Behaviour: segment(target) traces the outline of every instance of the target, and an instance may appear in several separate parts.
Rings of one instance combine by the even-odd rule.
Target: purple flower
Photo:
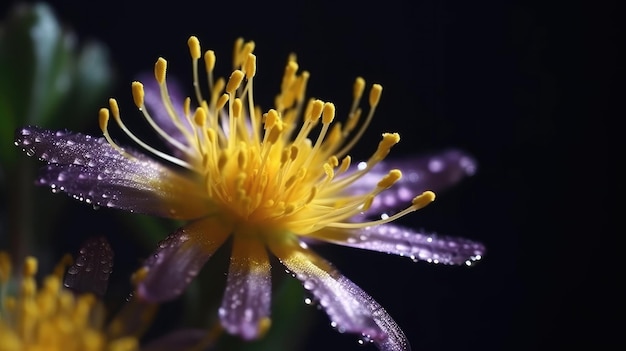
[[[230,237],[233,243],[226,289],[218,313],[224,329],[245,339],[257,339],[269,328],[271,291],[269,251],[312,293],[339,331],[359,334],[371,340],[382,350],[409,350],[409,344],[400,328],[379,304],[325,260],[308,247],[318,241],[389,253],[442,264],[468,264],[481,258],[485,247],[472,241],[423,233],[394,224],[395,220],[429,204],[435,197],[432,191],[447,187],[475,171],[475,162],[463,152],[452,150],[433,155],[396,162],[385,160],[390,150],[401,139],[397,133],[385,133],[369,159],[354,165],[348,154],[370,123],[382,92],[382,87],[374,83],[369,92],[367,113],[360,108],[366,82],[358,77],[353,88],[354,102],[344,123],[334,122],[335,108],[331,102],[304,98],[309,72],[299,72],[294,57],[288,61],[274,108],[262,113],[253,100],[253,87],[256,65],[253,42],[236,41],[233,73],[228,80],[213,78],[215,55],[210,50],[203,54],[208,80],[209,96],[202,96],[198,75],[198,61],[202,55],[198,40],[192,36],[188,42],[193,64],[194,83],[197,107],[192,108],[191,98],[182,99],[174,86],[166,84],[166,61],[160,57],[155,66],[156,82],[145,86],[137,81],[132,84],[134,101],[146,120],[171,150],[163,152],[144,142],[127,129],[121,119],[117,101],[110,99],[110,109],[100,109],[100,123],[104,138],[63,131],[49,131],[30,126],[17,131],[16,146],[48,163],[37,182],[92,204],[188,221],[185,225],[167,237],[145,263],[137,290],[139,296],[147,301],[160,302],[177,298],[216,250]],[[110,115],[144,153],[117,145],[108,134]],[[374,220],[373,213],[384,215]]]

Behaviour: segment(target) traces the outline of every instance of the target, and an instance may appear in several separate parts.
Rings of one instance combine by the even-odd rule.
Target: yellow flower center
[[[24,262],[24,268],[18,284],[18,293],[14,296],[6,296],[9,289],[12,267],[9,255],[5,252],[0,251],[0,351],[37,351],[41,350],[54,351],[138,351],[138,341],[133,337],[119,338],[115,340],[108,340],[102,329],[104,318],[104,308],[92,294],[85,294],[76,296],[62,286],[61,278],[66,268],[68,257],[55,269],[55,273],[46,277],[41,288],[37,288],[35,277],[37,270],[37,260],[33,257],[27,257]]]
[[[110,139],[107,128],[110,113],[127,134],[146,150],[168,161],[191,170],[200,176],[202,189],[210,200],[206,214],[219,214],[244,230],[261,227],[273,232],[283,230],[303,235],[325,227],[363,227],[390,221],[426,205],[434,199],[433,192],[427,192],[415,198],[406,210],[383,220],[364,223],[351,223],[348,219],[367,209],[375,196],[395,183],[401,176],[400,170],[392,170],[369,192],[362,194],[346,194],[345,189],[368,172],[371,168],[386,157],[390,150],[400,139],[398,133],[385,133],[376,150],[363,167],[354,172],[347,172],[352,160],[347,153],[360,138],[370,122],[381,96],[382,86],[374,83],[368,95],[369,109],[363,120],[360,104],[365,88],[365,82],[361,77],[356,79],[353,89],[353,103],[344,125],[334,122],[336,108],[332,103],[314,99],[304,100],[309,73],[305,71],[300,73],[294,55],[290,57],[284,71],[280,92],[274,102],[275,107],[264,113],[254,104],[253,85],[256,69],[256,57],[253,53],[254,43],[238,40],[235,45],[233,65],[235,69],[228,80],[221,78],[214,81],[213,74],[216,56],[210,49],[202,55],[198,38],[190,37],[188,44],[192,59],[195,93],[198,107],[192,112],[190,98],[185,99],[182,116],[170,99],[166,83],[167,62],[159,57],[155,66],[155,76],[160,88],[163,107],[184,139],[174,138],[156,124],[145,107],[143,85],[137,81],[132,84],[134,102],[157,133],[185,156],[179,158],[162,152],[146,144],[129,131],[121,121],[117,101],[110,99],[110,109],[100,110],[100,126],[109,143],[123,153],[125,152]],[[200,90],[198,62],[202,56],[208,80],[209,95],[206,99]]]

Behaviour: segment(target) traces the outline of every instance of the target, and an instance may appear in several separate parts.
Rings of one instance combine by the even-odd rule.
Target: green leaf
[[[3,165],[11,165],[16,153],[12,146],[14,130],[21,125],[34,124],[44,127],[75,127],[77,123],[87,119],[75,117],[85,115],[87,108],[94,109],[93,116],[97,113],[94,103],[111,86],[113,79],[112,71],[109,64],[109,56],[105,47],[95,42],[90,42],[79,49],[76,34],[62,28],[51,8],[46,3],[37,3],[32,5],[24,4],[17,5],[3,22],[0,29],[0,96],[0,159]],[[63,118],[68,120],[53,125],[54,121]]]

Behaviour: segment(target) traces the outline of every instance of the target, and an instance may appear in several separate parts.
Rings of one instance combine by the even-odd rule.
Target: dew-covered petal
[[[102,237],[94,237],[86,240],[80,247],[78,256],[75,259],[73,264],[69,267],[64,279],[64,286],[80,294],[85,293],[92,293],[100,297],[104,296],[108,286],[109,277],[112,272],[114,253],[106,238]]]
[[[183,144],[189,146],[188,142],[180,128],[175,124],[174,119],[179,122],[179,125],[189,132],[194,133],[187,118],[185,117],[183,108],[184,96],[180,87],[175,78],[171,77],[167,77],[167,87],[169,96],[173,109],[174,116],[172,116],[165,106],[161,94],[159,86],[153,75],[145,74],[140,76],[140,80],[144,87],[144,101],[147,111],[158,126],[171,137]],[[166,143],[170,147],[170,151],[177,157],[183,157],[182,151]]]
[[[197,218],[205,214],[207,201],[202,192],[197,190],[200,184],[193,175],[184,175],[149,158],[137,153],[130,157],[124,156],[117,151],[103,138],[98,138],[87,135],[65,131],[52,131],[30,126],[17,131],[15,144],[31,156],[36,156],[49,164],[41,170],[37,184],[51,187],[54,192],[62,191],[75,198],[97,206],[116,208],[129,211],[180,219],[190,219]]]
[[[364,176],[349,187],[348,192],[358,194],[365,193],[375,188],[380,179],[392,169],[398,169],[402,171],[402,178],[393,186],[376,197],[367,213],[372,214],[379,214],[383,212],[392,212],[406,207],[414,197],[427,190],[436,192],[448,189],[463,179],[474,174],[477,168],[477,163],[473,157],[466,152],[456,149],[449,150],[401,159],[386,159],[375,166]],[[359,163],[353,166],[353,170],[359,167]]]
[[[364,303],[366,294],[352,282],[344,276],[329,263],[308,249],[303,243],[299,243],[294,240],[286,241],[269,243],[271,250],[294,276],[302,282],[305,289],[311,292],[319,304],[326,312],[331,320],[331,325],[336,327],[338,331],[360,334],[375,340],[383,340],[388,336],[377,323],[368,305]]]
[[[231,334],[239,336],[246,340],[253,340],[263,335],[268,329],[270,322],[269,317],[270,313],[271,287],[270,265],[265,248],[260,241],[236,235],[234,239],[226,287],[219,313],[221,323],[225,330]]]
[[[154,302],[162,302],[174,299],[182,293],[206,262],[223,243],[231,232],[232,228],[224,226],[223,222],[214,217],[209,217],[189,223],[175,232],[159,243],[158,247],[152,256],[147,259],[143,266],[146,271],[145,277],[138,283],[137,292],[143,299]]]
[[[423,260],[434,263],[457,265],[465,264],[470,265],[474,262],[481,259],[485,252],[485,248],[483,244],[465,238],[444,236],[419,232],[412,229],[392,224],[385,224],[359,229],[342,229],[328,228],[309,234],[309,237],[320,240],[340,245],[405,256],[415,260]]]

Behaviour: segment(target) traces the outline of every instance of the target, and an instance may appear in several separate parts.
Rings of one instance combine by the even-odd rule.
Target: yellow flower
[[[310,291],[327,313],[338,330],[362,335],[383,350],[408,350],[408,343],[402,331],[379,304],[308,247],[311,242],[320,241],[401,255],[414,259],[449,264],[465,264],[481,258],[484,248],[481,244],[467,240],[417,232],[394,224],[395,220],[429,204],[436,196],[425,187],[448,185],[473,172],[475,164],[467,154],[453,150],[429,157],[427,166],[414,167],[406,162],[412,176],[404,181],[398,168],[386,169],[385,157],[400,139],[398,133],[384,133],[369,159],[355,165],[348,153],[361,137],[372,119],[382,93],[382,85],[374,84],[367,95],[367,112],[360,108],[367,86],[362,78],[357,78],[353,87],[353,102],[343,123],[335,121],[335,104],[305,97],[309,72],[300,72],[294,56],[289,57],[273,108],[263,112],[254,101],[254,84],[257,68],[253,42],[236,41],[233,63],[234,70],[228,79],[214,79],[215,55],[211,50],[202,53],[197,38],[191,37],[188,42],[193,68],[195,100],[179,97],[175,86],[166,83],[167,62],[159,57],[154,70],[156,83],[132,83],[134,102],[154,131],[163,138],[170,151],[163,152],[141,140],[124,125],[116,99],[109,100],[109,109],[100,109],[99,120],[105,139],[81,134],[27,127],[17,131],[16,145],[47,162],[38,182],[92,204],[185,220],[189,222],[158,245],[157,251],[145,263],[137,294],[146,301],[160,302],[178,297],[208,259],[230,237],[233,243],[226,289],[218,314],[225,330],[247,339],[259,338],[269,327],[271,289],[269,251]],[[111,116],[122,130],[151,157],[161,158],[161,163],[133,149],[120,147],[109,135],[108,124]],[[199,61],[202,57],[208,81],[208,93],[205,98],[200,80]],[[395,211],[405,199],[404,210],[371,220],[372,211]],[[390,195],[380,200],[382,192]]]
[[[63,286],[62,281],[66,260],[55,269],[55,273],[47,276],[43,281],[42,286],[38,287],[35,278],[38,262],[35,257],[26,257],[22,274],[15,279],[18,283],[18,294],[6,296],[8,292],[12,267],[9,255],[5,252],[0,251],[0,351],[37,351],[41,350],[54,351],[128,351],[139,350],[137,338],[132,337],[108,338],[104,329],[105,310],[99,300],[92,294],[75,295]]]

